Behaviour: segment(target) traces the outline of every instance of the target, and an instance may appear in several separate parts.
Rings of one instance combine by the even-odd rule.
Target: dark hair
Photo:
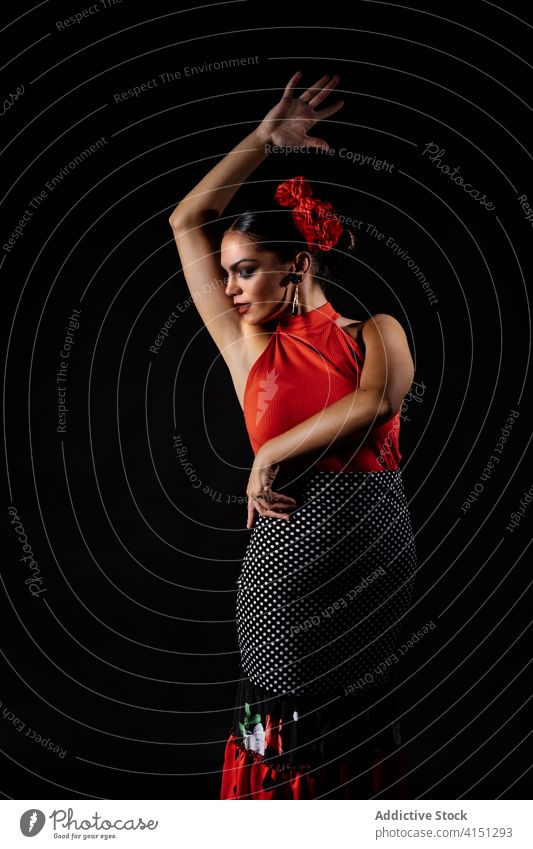
[[[280,208],[276,206],[273,210],[256,211],[249,209],[238,215],[224,231],[224,233],[238,232],[245,234],[255,242],[259,250],[273,252],[281,262],[291,261],[301,250],[310,252],[311,258],[310,274],[325,293],[328,283],[343,283],[353,273],[348,254],[352,254],[356,246],[355,236],[349,228],[344,228],[335,246],[328,251],[317,250],[313,252],[309,250],[306,240],[295,224],[290,210]]]

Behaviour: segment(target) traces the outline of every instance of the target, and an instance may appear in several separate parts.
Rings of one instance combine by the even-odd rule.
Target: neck
[[[323,305],[328,301],[327,297],[318,285],[307,285],[299,283],[298,288],[298,314],[303,314]],[[291,311],[292,309],[292,300],[291,302]]]

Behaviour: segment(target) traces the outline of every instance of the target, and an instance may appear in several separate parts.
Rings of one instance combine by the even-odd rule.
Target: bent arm
[[[311,417],[265,443],[258,451],[260,457],[255,460],[260,464],[276,464],[328,449],[336,443],[350,444],[367,435],[369,429],[388,420],[400,410],[402,402],[414,379],[414,367],[405,333],[399,322],[391,316],[378,313],[366,322],[362,332],[365,345],[365,359],[358,388]]]
[[[260,459],[256,458],[257,462],[271,465],[292,460],[330,448],[333,444],[341,442],[345,443],[348,437],[352,442],[359,436],[366,434],[372,425],[381,423],[391,417],[386,404],[380,397],[379,392],[359,389],[346,395],[325,409],[263,444],[258,452]]]

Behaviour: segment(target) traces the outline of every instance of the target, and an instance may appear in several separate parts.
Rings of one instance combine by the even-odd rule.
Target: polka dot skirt
[[[273,517],[256,517],[238,581],[236,620],[242,668],[250,682],[277,694],[307,695],[343,692],[363,681],[365,690],[376,680],[382,685],[388,676],[403,617],[409,608],[416,567],[416,548],[400,469],[375,472],[341,473],[309,469],[287,491],[295,497],[299,508],[292,512],[290,523]]]

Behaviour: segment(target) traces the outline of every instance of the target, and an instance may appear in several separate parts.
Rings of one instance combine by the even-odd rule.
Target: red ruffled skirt
[[[371,798],[379,794],[380,798],[407,799],[404,753],[398,752],[387,755],[376,752],[362,776],[362,764],[357,758],[345,759],[339,763],[305,772],[294,769],[280,771],[263,762],[257,755],[241,748],[231,734],[226,746],[220,799],[314,799],[323,797],[337,799]]]
[[[331,699],[304,698],[288,695],[276,696],[242,678],[238,689],[239,697],[233,724],[225,747],[220,799],[359,799],[374,798],[407,799],[406,760],[398,722],[394,717],[395,707],[392,694],[376,689],[370,694],[338,696]]]

